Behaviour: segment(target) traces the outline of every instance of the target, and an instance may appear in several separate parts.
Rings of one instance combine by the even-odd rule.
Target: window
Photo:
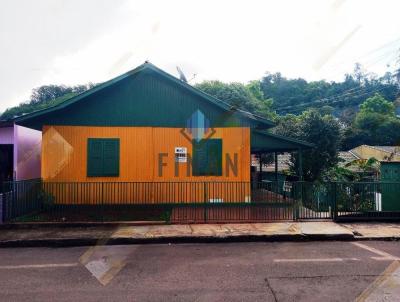
[[[119,160],[120,140],[116,138],[105,139],[95,138],[89,138],[87,148],[87,177],[99,177],[103,176],[107,177],[112,177],[119,176]]]
[[[193,141],[193,155],[192,172],[193,176],[222,176],[222,139],[206,139],[199,142]]]

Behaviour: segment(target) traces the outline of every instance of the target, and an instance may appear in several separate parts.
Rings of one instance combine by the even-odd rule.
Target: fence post
[[[207,182],[204,182],[204,190],[203,188],[204,192],[204,221],[206,224],[207,220],[207,197],[208,193]]]
[[[5,219],[5,202],[4,191],[5,191],[3,187],[4,186],[2,182],[0,182],[0,224],[4,223]]]
[[[294,197],[295,199],[293,203],[293,220],[296,221],[298,220],[299,214],[299,199],[302,198],[302,182],[300,181],[298,181],[294,183]],[[299,191],[300,188],[300,193]]]
[[[101,221],[104,222],[104,183],[102,180],[101,185]]]
[[[301,180],[299,183],[300,194],[299,198],[296,203],[296,211],[295,216],[296,214],[296,220],[298,220],[300,216],[300,207],[302,206],[303,202],[303,194],[304,186],[304,182]]]
[[[332,183],[333,187],[333,195],[332,193],[333,197],[333,220],[336,221],[337,219],[337,182],[334,182]]]

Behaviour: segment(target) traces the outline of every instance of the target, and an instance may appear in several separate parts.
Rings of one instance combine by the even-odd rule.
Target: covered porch
[[[258,164],[257,171],[261,172],[263,164],[266,164],[265,159],[266,155],[272,155],[275,167],[274,172],[275,177],[275,181],[278,181],[278,155],[282,153],[289,152],[297,152],[299,161],[297,174],[298,180],[303,180],[303,168],[302,163],[303,151],[305,150],[314,148],[313,144],[298,140],[259,130],[253,130],[251,134],[251,155],[254,156],[255,155],[258,159]],[[255,181],[263,181],[260,178]]]
[[[266,131],[253,130],[251,134],[251,156],[256,158],[258,161],[255,166],[251,166],[251,177],[252,201],[264,201],[266,195],[273,200],[286,200],[286,196],[290,188],[285,188],[285,175],[279,173],[278,166],[278,158],[279,154],[296,152],[298,157],[298,166],[295,175],[291,175],[291,181],[303,181],[303,167],[302,163],[303,151],[314,147],[314,145],[306,142],[270,133]],[[266,177],[266,164],[271,164],[271,161],[274,167],[273,174],[268,175],[271,177]],[[265,160],[269,157],[269,161]]]

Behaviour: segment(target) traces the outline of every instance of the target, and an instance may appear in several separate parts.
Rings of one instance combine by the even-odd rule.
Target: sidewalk
[[[118,244],[153,243],[213,242],[254,241],[295,241],[318,240],[381,240],[400,239],[400,224],[386,223],[353,223],[339,224],[332,222],[284,222],[278,223],[230,224],[201,224],[179,225],[119,225],[115,224],[81,227],[55,226],[38,226],[26,228],[12,228],[0,230],[0,247],[47,246],[77,246],[101,244],[107,245]]]

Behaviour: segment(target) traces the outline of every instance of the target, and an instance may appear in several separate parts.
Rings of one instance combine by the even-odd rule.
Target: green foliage
[[[395,145],[400,143],[400,121],[395,114],[395,107],[393,103],[388,101],[379,94],[376,94],[372,97],[368,98],[365,102],[361,104],[360,109],[356,116],[353,124],[345,132],[344,146],[349,149],[362,144],[377,145]]]
[[[378,92],[374,96],[369,98],[364,102],[360,105],[360,114],[378,113],[378,114],[395,116],[394,115],[395,108],[393,103],[388,101],[382,97]]]
[[[330,115],[322,115],[316,110],[305,111],[301,116],[288,115],[280,119],[278,125],[274,130],[276,133],[313,143],[317,146],[314,149],[303,151],[303,172],[304,180],[311,181],[320,180],[325,172],[335,166],[338,162],[338,153],[341,141],[341,130],[338,121]],[[292,168],[294,171],[298,171],[299,159],[296,153],[292,158],[293,165]]]
[[[365,173],[378,173],[380,169],[380,163],[376,158],[372,157],[368,159],[358,159],[353,161],[346,164],[345,167],[356,167],[360,170]]]
[[[241,83],[224,83],[220,81],[205,81],[195,85],[195,87],[210,95],[211,95],[231,105],[235,108],[242,109],[250,112],[255,113],[270,119],[274,119],[276,115],[272,109],[273,101],[272,99],[264,99],[263,93],[259,81],[253,81],[246,85]]]
[[[323,178],[328,181],[346,182],[353,181],[357,180],[359,174],[354,172],[351,170],[347,168],[338,166],[339,165],[335,165],[324,173]]]
[[[19,105],[8,109],[0,116],[0,120],[5,120],[9,119],[39,110],[54,106],[64,101],[93,87],[95,85],[90,83],[86,85],[78,85],[72,87],[63,85],[45,85],[38,88],[33,89],[31,95],[30,100],[19,104]]]
[[[199,84],[196,84],[195,87],[219,99],[228,103],[234,107],[244,109],[253,112],[257,110],[259,105],[258,100],[244,84],[240,83],[231,83],[227,84],[219,81],[206,81]]]
[[[394,101],[398,95],[399,82],[395,81],[396,75],[388,72],[383,76],[379,78],[366,72],[360,64],[356,64],[355,68],[352,74],[347,74],[343,82],[332,82],[320,81],[308,82],[303,79],[289,79],[284,77],[279,73],[272,74],[268,72],[261,80],[260,85],[265,99],[272,98],[274,101],[273,109],[280,114],[289,114],[287,113],[299,114],[311,108],[320,108],[326,106],[333,108],[333,114],[341,119],[344,123],[351,124],[358,110],[358,106],[367,98],[373,96],[376,91],[379,91],[384,98],[390,101]]]

